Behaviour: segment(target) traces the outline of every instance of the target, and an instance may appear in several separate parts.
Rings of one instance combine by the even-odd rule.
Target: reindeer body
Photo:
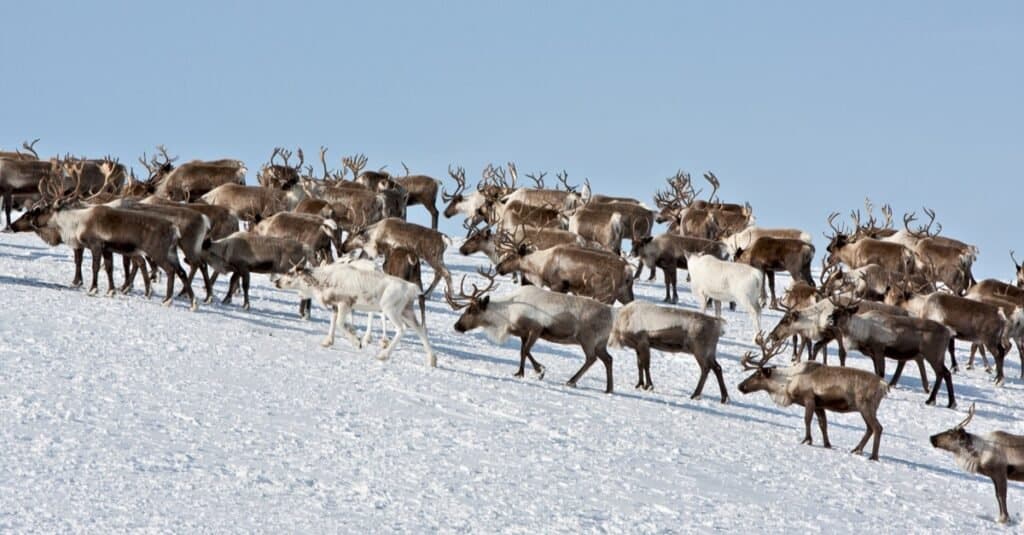
[[[214,241],[208,240],[203,244],[204,256],[211,267],[224,274],[231,274],[228,292],[221,303],[229,304],[238,285],[241,281],[244,298],[243,309],[248,310],[250,306],[249,297],[250,274],[254,272],[272,274],[284,273],[298,265],[305,265],[313,256],[312,251],[300,242],[289,239],[261,236],[246,232],[237,232],[229,237]],[[300,306],[300,317],[307,317],[309,310],[309,301],[304,301]]]
[[[157,184],[154,193],[159,196],[176,201],[195,201],[223,184],[245,185],[246,166],[235,164],[231,165],[215,162],[188,162],[176,168],[170,168],[170,162],[166,163],[164,168],[165,172],[156,178]]]
[[[639,276],[643,266],[649,267],[653,274],[654,268],[661,268],[664,274],[666,295],[664,301],[674,303],[678,302],[677,278],[677,269],[688,269],[686,254],[707,254],[725,261],[725,247],[719,242],[698,238],[686,237],[671,233],[667,233],[652,237],[645,237],[633,241],[631,256],[641,259],[641,265],[634,276]]]
[[[260,186],[250,186],[228,183],[216,187],[200,197],[206,203],[226,208],[239,219],[251,223],[256,223],[277,213],[287,211],[297,205],[303,194],[299,188],[288,191]]]
[[[575,245],[558,245],[547,249],[536,251],[523,250],[509,256],[497,265],[498,274],[506,274],[518,271],[533,285],[546,286],[559,293],[573,293],[577,295],[591,297],[609,305],[617,300],[624,304],[633,301],[633,272],[631,266],[619,256],[604,251],[579,247]]]
[[[542,377],[544,368],[532,358],[530,350],[538,338],[558,344],[578,345],[583,349],[586,359],[585,363],[567,384],[572,387],[597,359],[603,360],[606,370],[606,392],[611,393],[613,389],[612,372],[612,358],[606,348],[614,317],[612,309],[590,298],[567,295],[548,291],[532,286],[518,288],[513,294],[491,299],[487,297],[470,305],[455,324],[456,332],[466,332],[480,328],[494,344],[503,344],[511,335],[521,338],[520,363],[516,376],[522,377],[527,357],[531,362],[536,372]]]
[[[757,331],[761,330],[761,311],[762,305],[760,298],[763,292],[762,272],[749,265],[727,262],[706,254],[690,254],[687,258],[688,270],[691,276],[691,290],[700,307],[702,314],[707,308],[707,298],[715,300],[716,317],[721,317],[721,305],[723,301],[737,303],[749,313]]]
[[[328,334],[321,344],[326,348],[333,344],[337,325],[341,323],[343,334],[359,349],[364,345],[349,328],[347,320],[352,311],[361,311],[384,314],[397,328],[394,339],[376,357],[385,361],[400,341],[406,328],[412,328],[420,339],[427,355],[427,364],[432,367],[436,367],[436,358],[427,338],[425,328],[417,321],[411,305],[420,292],[414,284],[378,271],[371,271],[341,263],[309,269],[298,269],[275,278],[277,288],[297,290],[303,299],[316,298],[323,306],[332,307],[335,311]]]
[[[713,371],[718,383],[722,403],[727,402],[728,396],[721,369],[716,359],[716,349],[719,338],[724,332],[724,320],[690,311],[635,301],[624,306],[617,311],[609,340],[610,347],[628,347],[636,350],[639,380],[636,387],[651,390],[653,386],[650,374],[650,350],[655,349],[667,352],[683,352],[693,354],[700,368],[700,378],[691,399],[699,399],[709,372]]]
[[[887,395],[889,388],[886,383],[870,372],[849,368],[828,367],[814,362],[804,362],[794,366],[783,368],[763,367],[741,383],[738,388],[744,394],[762,390],[766,391],[776,404],[784,407],[793,404],[805,407],[805,433],[804,444],[812,444],[810,427],[812,419],[816,415],[822,432],[824,447],[831,448],[827,433],[826,411],[842,413],[860,412],[868,429],[852,453],[861,453],[868,440],[874,435],[870,460],[878,460],[878,452],[883,429],[876,416],[880,403]]]

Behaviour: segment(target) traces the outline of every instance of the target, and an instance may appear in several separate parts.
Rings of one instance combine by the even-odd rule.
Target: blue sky
[[[113,154],[130,161],[160,142],[185,159],[230,156],[246,160],[251,170],[267,159],[272,146],[329,147],[333,159],[355,151],[368,154],[371,167],[404,161],[414,170],[442,178],[449,163],[465,166],[475,178],[486,162],[516,160],[521,171],[567,169],[572,179],[589,177],[596,190],[646,199],[679,167],[696,175],[711,169],[721,178],[723,200],[752,202],[761,226],[797,226],[813,232],[821,255],[826,214],[861,207],[865,195],[901,210],[934,207],[947,234],[979,244],[978,277],[1011,277],[1008,248],[1024,249],[1020,218],[1024,161],[1024,3],[872,2],[843,3],[793,2],[655,2],[610,4],[587,2],[377,2],[352,5],[300,2],[21,2],[4,4],[5,27],[0,37],[7,74],[0,85],[0,148],[39,136],[42,153]],[[414,220],[427,221],[421,208],[411,209]],[[441,229],[455,232],[460,226],[448,220]]]

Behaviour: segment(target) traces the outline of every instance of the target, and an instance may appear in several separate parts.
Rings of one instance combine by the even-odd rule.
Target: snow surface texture
[[[0,324],[0,531],[109,531],[113,530],[359,532],[709,532],[714,531],[927,533],[996,530],[997,507],[990,480],[958,470],[951,455],[931,448],[927,436],[955,425],[973,400],[979,405],[971,430],[1023,432],[1024,399],[1015,350],[1008,362],[1006,387],[996,389],[981,366],[954,376],[959,410],[926,406],[914,365],[881,406],[879,417],[884,427],[880,463],[849,454],[865,428],[859,414],[829,415],[832,450],[823,449],[816,425],[814,447],[803,446],[802,407],[776,408],[764,392],[742,396],[735,386],[746,376],[738,362],[754,333],[744,312],[725,312],[729,325],[718,350],[732,402],[722,406],[712,377],[701,400],[690,401],[699,371],[691,355],[653,354],[654,392],[636,391],[635,354],[613,349],[616,394],[604,395],[604,372],[598,362],[574,390],[562,385],[583,362],[579,348],[538,342],[533,354],[548,368],[544,380],[512,378],[518,362],[518,339],[496,348],[478,332],[460,336],[451,328],[456,319],[437,292],[428,304],[428,329],[440,366],[429,370],[411,331],[387,363],[374,360],[375,347],[357,351],[341,338],[331,350],[318,346],[327,329],[328,311],[314,307],[314,321],[298,320],[296,296],[273,288],[265,276],[253,276],[252,311],[211,304],[192,314],[180,300],[170,310],[159,305],[163,284],[156,285],[157,296],[88,297],[84,290],[67,288],[73,273],[68,249],[50,249],[33,235],[0,235],[0,289],[4,311]],[[460,257],[455,244],[446,259],[457,277],[486,263],[484,257]],[[1019,523],[1024,509],[1022,486],[1011,482],[1008,499],[1013,523]],[[645,281],[636,284],[638,298],[659,302],[663,283]],[[868,359],[851,352],[850,365],[870,369]],[[765,327],[773,326],[779,314],[766,311]],[[514,289],[507,277],[495,292]],[[688,292],[679,306],[695,307]]]

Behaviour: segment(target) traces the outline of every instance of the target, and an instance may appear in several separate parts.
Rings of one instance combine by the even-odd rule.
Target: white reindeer
[[[395,337],[376,357],[381,360],[386,360],[403,335],[406,328],[413,328],[420,339],[427,354],[427,364],[436,368],[436,357],[429,343],[425,329],[417,320],[411,305],[420,293],[416,285],[378,271],[368,271],[342,262],[315,268],[296,268],[274,280],[276,288],[297,290],[302,298],[316,298],[323,306],[334,307],[335,311],[328,333],[320,345],[327,347],[333,345],[338,322],[342,324],[342,332],[351,344],[361,349],[364,344],[354,333],[348,322],[351,311],[382,312],[396,327]]]
[[[708,298],[715,300],[716,317],[721,317],[721,305],[723,301],[737,303],[748,312],[755,325],[755,332],[761,331],[761,320],[763,277],[761,271],[748,265],[724,261],[707,254],[695,253],[687,253],[688,270],[691,277],[691,290],[700,307],[702,313],[706,311]]]

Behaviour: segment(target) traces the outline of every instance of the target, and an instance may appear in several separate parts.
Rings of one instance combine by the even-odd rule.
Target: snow
[[[995,388],[981,366],[954,376],[959,410],[927,406],[913,365],[882,405],[878,416],[884,427],[880,463],[849,454],[865,428],[859,415],[829,415],[833,450],[823,450],[816,425],[814,446],[803,446],[802,408],[777,408],[763,392],[744,396],[735,387],[746,375],[738,364],[754,333],[745,312],[724,312],[729,325],[718,350],[732,401],[720,405],[716,384],[709,380],[702,400],[689,400],[699,373],[692,356],[655,353],[652,364],[655,392],[636,391],[635,354],[613,349],[616,394],[603,394],[604,372],[597,363],[574,390],[563,385],[583,361],[580,349],[539,341],[533,353],[548,369],[545,379],[511,377],[518,363],[518,339],[496,348],[479,332],[459,336],[451,327],[457,318],[437,292],[428,304],[428,329],[440,366],[428,369],[411,331],[388,362],[375,360],[376,346],[358,351],[341,338],[330,350],[318,346],[327,329],[328,311],[315,308],[313,321],[298,320],[296,296],[273,288],[264,275],[253,277],[252,311],[216,304],[189,313],[182,300],[165,309],[157,296],[88,297],[84,290],[67,288],[73,272],[68,249],[50,249],[33,235],[0,235],[0,289],[4,312],[0,327],[0,531],[121,531],[125,530],[355,532],[640,532],[782,531],[911,533],[964,532],[998,528],[995,497],[989,480],[959,471],[951,455],[930,447],[928,436],[957,424],[972,401],[979,405],[971,430],[1023,432],[1024,400],[1016,351],[1008,362],[1006,387]],[[456,277],[474,272],[486,259],[460,256],[455,243],[446,258]],[[660,301],[663,283],[645,279],[637,283],[638,298]],[[1009,505],[1013,522],[1019,522],[1024,505],[1020,485],[1010,484]],[[850,365],[870,369],[867,359],[851,353]],[[681,306],[694,307],[690,294],[681,287]],[[779,314],[767,310],[764,325],[773,326]],[[507,278],[495,292],[514,288]]]

